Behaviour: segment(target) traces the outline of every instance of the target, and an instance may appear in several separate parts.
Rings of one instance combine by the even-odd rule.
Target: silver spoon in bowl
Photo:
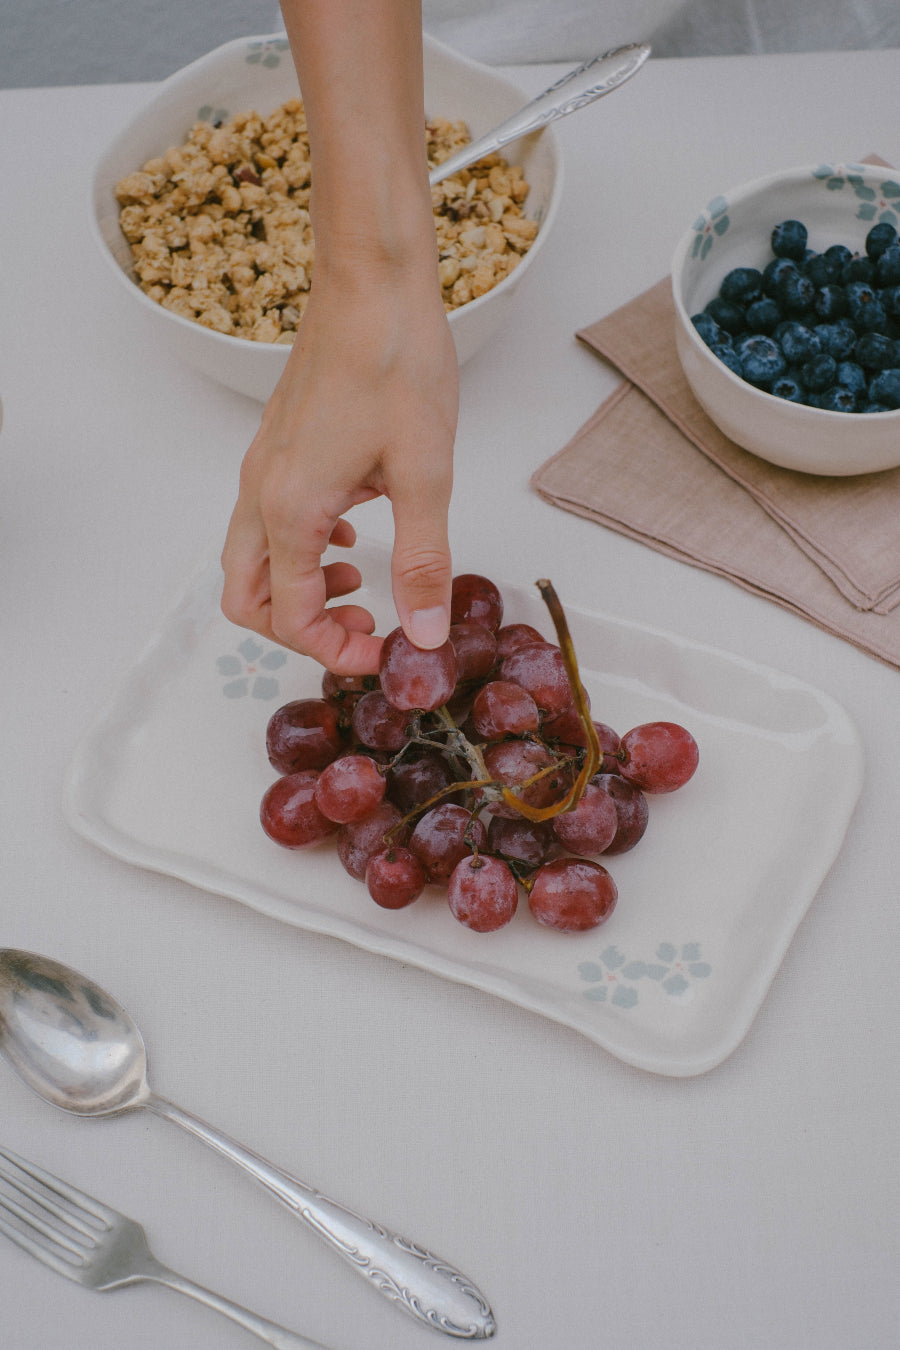
[[[0,949],[0,1053],[26,1085],[51,1104],[79,1116],[108,1116],[143,1108],[174,1122],[247,1171],[384,1295],[418,1320],[453,1337],[476,1340],[492,1337],[497,1326],[484,1296],[460,1271],[422,1248],[354,1213],[278,1168],[208,1124],[151,1091],[147,1078],[147,1056],[142,1036],[129,1014],[99,986],[78,972],[49,958],[15,949]]]
[[[441,182],[480,159],[521,138],[587,105],[624,84],[643,66],[651,53],[650,45],[643,43],[631,43],[595,57],[564,75],[550,87],[492,130],[468,144],[430,171],[429,180],[431,185]]]

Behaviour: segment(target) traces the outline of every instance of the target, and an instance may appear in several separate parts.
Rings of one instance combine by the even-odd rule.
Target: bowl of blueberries
[[[678,243],[672,265],[676,347],[689,386],[712,421],[736,444],[775,465],[812,474],[842,476],[886,470],[900,465],[900,179],[880,165],[822,165],[779,172],[713,198]]]

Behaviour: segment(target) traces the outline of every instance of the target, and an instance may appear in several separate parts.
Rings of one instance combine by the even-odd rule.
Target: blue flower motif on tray
[[[639,1000],[638,984],[645,980],[671,998],[686,1002],[694,997],[696,981],[708,979],[713,969],[702,957],[700,943],[690,942],[677,947],[667,941],[658,945],[653,960],[631,959],[613,945],[607,947],[596,961],[583,961],[578,968],[579,976],[589,985],[583,996],[593,1002],[607,1003],[618,1008],[629,1009],[635,1007]]]
[[[279,65],[282,54],[289,50],[289,41],[285,38],[277,38],[264,41],[254,41],[249,43],[245,60],[248,64],[260,64],[267,68],[273,68]]]
[[[287,662],[287,654],[283,649],[276,647],[267,648],[254,638],[248,637],[239,644],[235,653],[222,654],[216,661],[217,672],[226,680],[221,689],[224,696],[233,699],[249,696],[261,700],[270,700],[279,694],[279,682],[271,673],[281,668]]]

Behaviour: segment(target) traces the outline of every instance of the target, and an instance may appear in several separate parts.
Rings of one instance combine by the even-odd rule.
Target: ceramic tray
[[[232,626],[219,612],[221,577],[217,562],[203,565],[82,743],[66,780],[65,811],[74,828],[111,854],[239,901],[281,922],[336,937],[483,990],[574,1028],[629,1064],[668,1075],[697,1075],[723,1060],[745,1036],[795,932],[841,846],[862,785],[862,757],[857,734],[844,710],[826,694],[789,676],[665,632],[597,613],[566,609],[594,716],[622,732],[645,720],[674,720],[689,727],[701,747],[696,777],[676,793],[651,798],[648,832],[632,852],[608,860],[619,889],[618,906],[606,924],[585,935],[562,935],[537,925],[523,898],[510,926],[481,936],[456,923],[437,888],[403,911],[382,911],[341,867],[331,840],[299,852],[283,850],[264,837],[258,822],[259,799],[275,775],[265,753],[266,721],[283,702],[320,693],[321,668]],[[361,596],[385,634],[394,624],[386,549],[363,543],[353,551],[367,581]],[[552,638],[552,626],[538,594],[495,578],[506,600],[505,621],[528,621]]]

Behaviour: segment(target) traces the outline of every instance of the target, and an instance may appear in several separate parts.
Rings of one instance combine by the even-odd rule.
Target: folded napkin
[[[795,612],[881,660],[900,668],[900,469],[846,478],[807,475],[770,465],[738,447],[718,430],[696,401],[686,381],[675,348],[671,283],[668,277],[629,303],[576,335],[619,370],[625,379],[574,437],[533,475],[532,484],[545,498],[688,563],[713,571]]]

